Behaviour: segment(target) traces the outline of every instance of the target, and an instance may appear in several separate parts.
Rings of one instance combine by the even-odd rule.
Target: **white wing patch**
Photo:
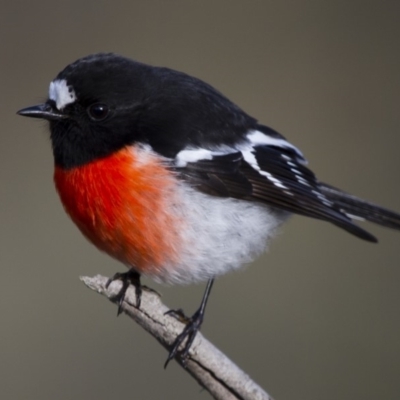
[[[185,149],[179,152],[176,156],[175,161],[175,165],[178,167],[186,167],[187,163],[191,163],[196,162],[200,160],[211,160],[213,157],[214,152],[210,150],[199,148],[195,148],[197,149]]]
[[[261,169],[259,166],[255,156],[251,150],[245,150],[247,151],[242,151],[243,157],[246,162],[253,168],[258,171],[261,175],[265,176],[271,183],[277,187],[281,188],[286,194],[291,195],[293,196],[288,187],[283,184],[280,180],[276,178],[270,173],[266,171]]]
[[[303,163],[307,163],[302,152],[296,147],[284,139],[276,138],[267,135],[257,130],[253,130],[247,134],[247,138],[253,146],[262,145],[273,146],[285,148],[288,148],[292,150],[297,154],[300,159]]]
[[[225,147],[221,146],[214,150],[212,150],[201,148],[186,148],[178,153],[175,158],[175,163],[176,167],[181,168],[186,167],[188,163],[193,163],[197,162],[201,160],[211,160],[215,156],[219,156],[237,152],[242,150],[238,148],[234,148],[226,146]]]
[[[62,110],[65,106],[72,103],[76,101],[77,98],[75,92],[72,87],[68,85],[66,79],[60,80],[55,80],[50,83],[49,92],[49,99],[54,101],[58,110]]]
[[[215,156],[227,154],[239,151],[241,152],[245,161],[258,172],[269,180],[272,184],[281,189],[287,194],[293,196],[288,187],[284,185],[281,181],[270,173],[260,168],[253,152],[255,146],[274,146],[293,150],[298,157],[300,162],[306,163],[303,154],[294,146],[285,140],[278,138],[274,138],[254,129],[246,135],[248,141],[237,145],[235,148],[231,147],[223,147],[212,150],[201,148],[187,148],[181,151],[176,155],[175,162],[176,167],[183,168],[189,163],[194,163],[203,160],[211,160]],[[299,182],[305,185],[309,185],[298,170],[291,168]],[[291,158],[283,154],[281,155],[289,165],[295,167],[296,165],[290,162]]]

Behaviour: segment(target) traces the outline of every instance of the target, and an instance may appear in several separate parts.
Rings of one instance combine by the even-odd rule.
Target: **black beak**
[[[59,111],[55,109],[48,103],[38,105],[22,109],[17,112],[18,115],[49,120],[58,120],[67,118],[67,115],[63,114]]]

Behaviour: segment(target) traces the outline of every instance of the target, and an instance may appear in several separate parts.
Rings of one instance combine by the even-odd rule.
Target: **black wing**
[[[273,207],[294,213],[328,221],[365,240],[376,242],[376,238],[352,222],[352,217],[360,217],[390,227],[400,229],[400,216],[320,183],[316,178],[312,171],[305,166],[306,161],[300,152],[280,135],[268,128],[260,126],[260,131],[256,134],[248,135],[248,142],[237,145],[235,149],[219,151],[208,150],[205,155],[197,157],[189,157],[190,161],[184,163],[180,160],[176,169],[180,177],[188,181],[198,189],[212,195],[238,198],[263,202]],[[365,209],[364,213],[358,211]]]

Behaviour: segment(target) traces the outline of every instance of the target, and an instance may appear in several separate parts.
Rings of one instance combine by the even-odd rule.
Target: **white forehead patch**
[[[67,82],[64,78],[60,80],[55,80],[50,83],[49,92],[49,98],[55,102],[58,110],[62,110],[65,106],[76,101],[76,96],[75,92],[72,87],[73,86],[68,86]]]

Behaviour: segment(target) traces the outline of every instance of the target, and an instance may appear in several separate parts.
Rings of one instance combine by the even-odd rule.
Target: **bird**
[[[320,181],[308,167],[303,153],[282,135],[248,114],[213,87],[201,80],[173,69],[149,65],[112,53],[98,53],[81,58],[65,67],[49,85],[48,99],[44,103],[19,110],[18,115],[48,120],[54,160],[54,184],[66,212],[85,237],[98,248],[126,266],[128,271],[110,277],[108,284],[117,279],[124,283],[118,297],[120,314],[125,293],[130,284],[135,286],[136,306],[140,307],[143,287],[140,279],[142,275],[161,283],[184,284],[206,281],[207,285],[199,309],[189,318],[180,311],[170,310],[175,317],[184,319],[187,324],[171,346],[165,366],[178,355],[183,362],[188,358],[191,345],[203,322],[206,306],[215,278],[250,263],[262,254],[282,224],[294,213],[329,222],[365,241],[377,242],[374,236],[356,224],[353,220],[366,220],[394,229],[400,229],[400,215]]]

